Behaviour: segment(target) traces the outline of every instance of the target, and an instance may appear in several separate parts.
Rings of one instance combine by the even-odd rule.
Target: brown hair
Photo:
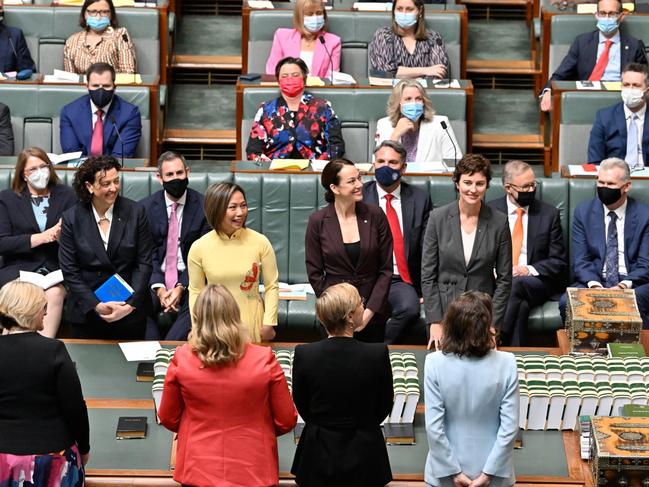
[[[48,188],[60,183],[60,180],[46,152],[40,148],[36,147],[30,147],[22,150],[18,156],[11,188],[15,193],[20,194],[24,189],[26,185],[26,182],[23,174],[29,157],[34,157],[40,159],[49,165],[50,174]]]
[[[492,307],[491,298],[488,294],[477,291],[470,291],[463,294],[451,302],[442,320],[443,336],[441,343],[441,351],[446,354],[451,353],[461,357],[484,357],[494,346],[494,336],[491,330],[492,320]]]
[[[81,164],[76,172],[73,182],[73,187],[78,198],[81,203],[87,206],[91,205],[92,195],[88,190],[86,186],[86,182],[94,185],[98,174],[103,176],[109,169],[116,169],[119,173],[121,166],[118,160],[112,156],[106,155],[94,156],[89,157]]]
[[[459,184],[461,175],[471,175],[478,173],[484,175],[487,181],[487,188],[492,178],[490,160],[479,154],[465,154],[460,161],[456,164],[452,178],[454,183]]]
[[[106,72],[111,72],[111,78],[113,85],[116,79],[116,73],[115,68],[111,65],[107,63],[101,62],[97,62],[89,66],[85,72],[86,82],[88,84],[90,83],[89,79],[90,79],[91,74],[96,74],[101,75]]]
[[[320,32],[327,32],[328,24],[327,12],[322,0],[296,0],[293,13],[293,27],[303,36],[317,34],[313,32],[309,32],[304,26],[304,10],[307,5],[315,5],[321,7],[323,11],[324,21],[324,25]]]
[[[321,175],[321,184],[325,190],[325,194],[324,197],[326,202],[331,203],[335,202],[335,196],[330,187],[332,184],[338,186],[340,182],[339,174],[343,167],[347,165],[356,166],[353,162],[344,158],[338,158],[329,162],[324,168]]]
[[[102,0],[85,0],[82,6],[80,14],[79,23],[80,27],[87,30],[89,29],[86,22],[85,13],[89,6]],[[113,28],[117,28],[118,26],[116,11],[114,6],[112,0],[104,0],[108,3],[110,12],[110,26]]]
[[[240,311],[236,301],[230,292],[224,286],[209,284],[201,291],[192,310],[193,325],[188,341],[191,346],[205,366],[221,365],[238,360],[243,354],[246,341],[246,332],[241,322]]]
[[[326,289],[316,301],[316,317],[323,325],[329,334],[333,335],[342,331],[347,325],[347,318],[349,314],[355,310],[362,301],[358,291],[354,286],[348,283],[340,283]]]
[[[417,9],[418,11],[417,20],[417,24],[415,30],[415,40],[427,40],[427,35],[425,23],[425,8],[423,0],[411,0]],[[401,29],[395,20],[395,13],[397,2],[397,0],[394,0],[392,4],[392,30],[398,34]]]
[[[206,220],[213,230],[219,232],[221,225],[226,214],[229,203],[231,199],[236,192],[240,192],[246,201],[245,191],[238,185],[233,183],[223,182],[225,183],[214,184],[209,186],[205,194],[204,209]],[[245,228],[245,221],[242,226]]]
[[[403,117],[400,106],[401,98],[405,89],[411,87],[418,89],[423,99],[424,112],[422,118],[423,120],[428,122],[432,121],[435,114],[434,109],[425,89],[417,80],[411,79],[405,79],[400,81],[393,89],[388,101],[386,111],[391,123],[392,127],[396,126],[399,120]]]

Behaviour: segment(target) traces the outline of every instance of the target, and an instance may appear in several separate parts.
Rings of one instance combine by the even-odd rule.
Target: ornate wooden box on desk
[[[635,343],[640,342],[640,333],[642,329],[642,321],[637,307],[634,289],[609,289],[567,288],[566,332],[570,343],[570,352],[607,354],[606,344],[610,342]]]
[[[633,417],[592,417],[590,458],[594,486],[617,487],[649,487],[649,418]]]

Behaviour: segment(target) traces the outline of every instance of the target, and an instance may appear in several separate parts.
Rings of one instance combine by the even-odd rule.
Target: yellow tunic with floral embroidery
[[[189,284],[189,306],[192,311],[199,293],[208,284],[222,284],[232,293],[240,308],[242,322],[249,328],[251,341],[260,341],[261,325],[277,326],[277,321],[279,292],[277,262],[271,243],[265,236],[251,229],[245,228],[236,231],[231,237],[213,230],[193,243],[188,256]],[[263,299],[259,292],[260,276],[266,288]]]

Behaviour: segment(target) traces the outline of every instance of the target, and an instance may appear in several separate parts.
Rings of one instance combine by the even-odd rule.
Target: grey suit
[[[516,358],[510,353],[492,350],[482,358],[464,357],[436,352],[427,356],[425,364],[424,381],[426,426],[429,448],[425,469],[426,485],[453,487],[452,476],[463,471],[472,480],[482,472],[493,476],[489,487],[508,487],[514,485],[513,446],[519,427],[519,400]]]
[[[481,291],[490,294],[493,298],[493,322],[498,329],[503,322],[511,288],[512,276],[512,249],[510,232],[506,215],[492,209],[483,203],[480,210],[474,245],[469,263],[465,266],[458,201],[434,209],[429,218],[424,240],[422,263],[422,287],[427,323],[439,323],[450,303],[464,292],[471,290]]]

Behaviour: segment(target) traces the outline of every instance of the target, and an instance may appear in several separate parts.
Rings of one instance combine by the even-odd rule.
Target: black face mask
[[[2,10],[0,10],[0,23],[2,23],[4,19],[4,11]]]
[[[621,188],[597,187],[597,191],[598,197],[603,204],[608,206],[613,204],[619,200],[622,196],[622,192]]]
[[[531,190],[533,191],[526,192],[518,191],[518,197],[515,199],[519,206],[524,207],[531,205],[535,198],[535,194],[536,190]]]
[[[185,192],[188,186],[188,178],[184,178],[180,179],[174,179],[167,181],[163,182],[163,187],[166,192],[172,197],[177,199],[181,197]]]
[[[92,101],[97,108],[103,108],[111,102],[114,96],[114,90],[106,90],[103,88],[99,88],[94,90],[89,90],[89,95]]]

